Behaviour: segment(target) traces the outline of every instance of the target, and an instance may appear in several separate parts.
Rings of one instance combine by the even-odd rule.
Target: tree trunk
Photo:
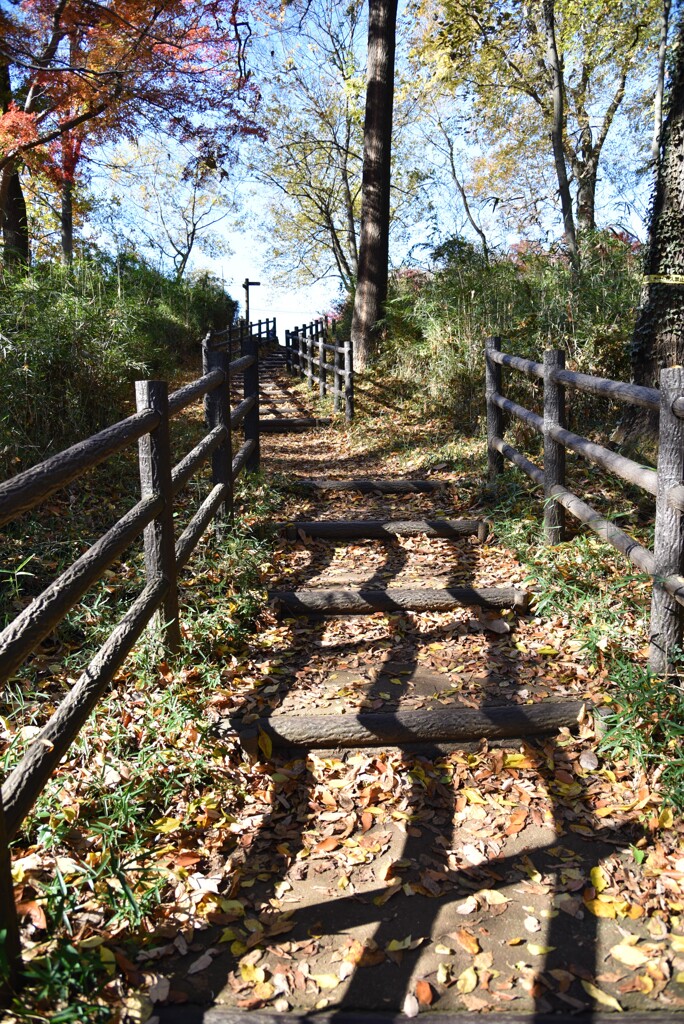
[[[576,201],[577,209],[577,225],[581,231],[592,231],[596,229],[595,214],[595,198],[597,178],[597,165],[592,163],[585,166],[584,172],[578,180]]]
[[[669,112],[663,127],[661,156],[657,168],[657,179],[652,199],[648,247],[644,263],[644,285],[631,346],[632,372],[635,383],[657,388],[660,369],[684,364],[684,205],[684,17],[679,23],[673,52],[676,56],[672,76],[669,99]],[[658,430],[658,414],[639,409],[631,408],[626,410],[613,439],[630,447],[637,447],[643,438],[656,439]]]
[[[662,113],[666,66],[667,44],[671,4],[671,0],[664,0],[661,15],[657,81],[654,99],[654,127],[651,151],[653,164],[656,168],[659,161],[662,130]]]
[[[70,266],[73,260],[73,184],[69,181],[64,181],[62,185],[61,198],[61,240],[64,265]]]
[[[391,164],[397,0],[369,0],[368,62],[366,107],[364,126],[364,150],[358,275],[351,332],[356,367],[361,369],[367,365],[376,341],[377,323],[382,316],[387,295],[388,281]]]
[[[544,0],[542,12],[547,51],[547,61],[552,74],[551,96],[552,110],[551,140],[555,167],[558,182],[564,228],[564,235],[574,274],[579,270],[579,254],[577,245],[572,202],[564,151],[564,88],[562,67],[557,48],[555,28],[555,9],[554,0]]]
[[[6,265],[28,265],[30,261],[30,251],[28,227],[27,210],[20,179],[19,170],[15,167],[9,179],[6,197],[4,202],[2,222],[4,247],[4,261]]]

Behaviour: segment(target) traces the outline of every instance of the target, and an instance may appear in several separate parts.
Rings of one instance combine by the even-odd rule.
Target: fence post
[[[0,963],[3,967],[0,971],[0,1008],[6,1007],[18,985],[22,962],[20,936],[15,904],[11,867],[11,858],[0,787],[0,934],[5,933],[0,945]]]
[[[308,325],[304,325],[303,329],[306,340],[306,350],[307,366],[306,373],[308,381],[308,385],[309,389],[313,389],[314,385],[313,360],[314,334],[314,323]]]
[[[345,398],[345,419],[348,424],[354,419],[354,398],[353,369],[353,351],[351,339],[346,339],[344,346],[344,376]]]
[[[292,371],[291,342],[290,333],[288,329],[285,332],[285,356],[286,368],[289,373],[293,372]]]
[[[316,330],[319,348],[318,359],[319,385],[319,398],[324,398],[327,394],[326,369],[326,352],[325,347],[326,339],[326,333],[323,329],[322,321],[318,321]]]
[[[674,486],[682,483],[684,476],[684,422],[672,412],[673,401],[684,394],[684,367],[674,367],[660,372],[660,412],[654,552],[655,564],[651,610],[649,664],[652,670],[658,673],[666,672],[672,660],[670,651],[682,643],[682,609],[677,602],[664,588],[661,581],[669,575],[682,573],[684,566],[684,520],[681,513],[668,504],[668,492]]]
[[[485,381],[488,457],[488,479],[493,480],[503,472],[504,464],[503,455],[492,446],[492,439],[503,436],[503,412],[493,403],[492,396],[501,392],[502,375],[500,366],[489,359],[490,351],[501,351],[501,338],[497,336],[490,336],[485,341]]]
[[[230,356],[228,352],[212,350],[207,345],[203,349],[203,370],[205,374],[217,369],[223,373],[225,381],[218,387],[204,396],[205,421],[210,431],[220,425],[226,427],[226,439],[212,454],[212,485],[225,484],[228,488],[228,499],[219,506],[215,515],[215,532],[218,540],[224,536],[226,519],[232,524],[234,516],[233,497],[232,456],[230,389]]]
[[[144,546],[147,582],[151,583],[161,577],[167,580],[169,587],[161,609],[154,614],[154,628],[162,633],[165,646],[174,654],[180,647],[180,637],[173,514],[173,499],[171,475],[171,456],[169,435],[168,390],[166,381],[145,380],[135,382],[136,406],[138,411],[153,409],[160,414],[161,419],[158,428],[138,439],[141,497],[158,494],[164,498],[164,506],[159,516],[146,527],[144,533]]]
[[[297,371],[300,379],[304,377],[304,340],[299,328],[295,328],[295,331],[297,339]]]
[[[344,351],[338,344],[336,333],[336,325],[333,321],[332,328],[332,343],[334,347],[333,360],[333,412],[339,413],[341,404],[342,388],[342,380],[344,365]]]
[[[548,545],[558,544],[565,540],[565,508],[551,498],[551,490],[556,485],[565,485],[565,449],[563,445],[554,440],[550,433],[550,427],[555,426],[565,427],[565,387],[552,379],[552,370],[565,368],[565,358],[563,350],[552,349],[544,351],[544,454],[543,458],[545,503],[544,512],[545,538]]]
[[[245,463],[245,470],[250,471],[258,471],[260,464],[260,448],[259,425],[260,408],[259,397],[259,353],[258,338],[250,336],[245,341],[245,355],[253,355],[253,363],[244,372],[243,380],[244,384],[244,398],[254,397],[255,401],[253,406],[244,419],[244,433],[245,441],[254,440],[256,444],[254,450]]]

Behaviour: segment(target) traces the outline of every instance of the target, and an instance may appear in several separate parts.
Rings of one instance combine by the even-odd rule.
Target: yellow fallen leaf
[[[591,869],[590,874],[591,882],[597,893],[601,893],[608,887],[609,881],[603,869],[599,866],[596,866]]]
[[[588,981],[581,980],[581,985],[588,995],[598,1003],[619,1012],[623,1012],[623,1009],[617,1000]]]
[[[626,966],[634,969],[642,966],[648,962],[649,958],[643,951],[632,945],[628,945],[621,943],[611,948],[610,953],[611,956]]]
[[[164,817],[155,821],[152,826],[155,832],[165,834],[167,834],[178,829],[181,825],[181,820],[173,817]]]
[[[452,948],[443,944],[437,944],[435,947],[435,952],[439,955],[450,955],[454,952]]]
[[[389,952],[394,952],[408,949],[411,945],[413,936],[409,935],[401,940],[393,939],[387,944],[386,949]]]
[[[254,984],[264,983],[265,979],[265,969],[249,963],[240,963],[240,973],[243,981]]]
[[[674,823],[674,817],[672,809],[670,807],[666,807],[660,812],[658,820],[660,827],[668,829],[673,827]]]
[[[610,918],[616,918],[616,909],[614,903],[610,902],[601,901],[597,899],[583,901],[585,906],[595,917]]]
[[[266,982],[257,983],[254,987],[252,994],[256,998],[264,1000],[268,1000],[275,994],[275,988],[270,982],[264,981]]]
[[[489,906],[506,904],[511,901],[502,893],[497,890],[488,889],[484,889],[479,891],[477,895],[484,898]]]
[[[508,945],[513,946],[517,946],[523,944],[525,941],[525,939],[521,937],[514,937],[508,940]]]
[[[437,982],[442,985],[447,985],[450,979],[450,972],[449,965],[441,961],[438,967],[436,976],[437,978]]]
[[[557,649],[549,645],[547,645],[537,649],[537,654],[545,655],[550,656],[556,656],[560,653]]]
[[[310,975],[321,989],[327,990],[331,990],[337,987],[340,983],[340,979],[334,974],[323,974],[319,975]]]
[[[270,759],[272,755],[272,741],[269,735],[263,731],[263,729],[259,728],[258,733],[258,746],[264,755],[266,759]]]
[[[675,952],[680,953],[684,952],[684,936],[672,936],[671,939],[672,950]]]
[[[462,972],[457,979],[456,986],[457,990],[462,994],[468,994],[474,991],[478,984],[478,977],[476,971],[471,966]]]
[[[534,956],[540,956],[545,955],[552,951],[553,951],[558,947],[552,946],[545,946],[532,943],[527,943],[526,947],[530,954]]]

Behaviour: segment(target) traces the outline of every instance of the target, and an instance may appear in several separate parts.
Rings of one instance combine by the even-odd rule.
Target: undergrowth
[[[198,362],[200,339],[211,329],[221,329],[233,320],[235,305],[220,283],[207,275],[179,283],[167,278],[135,256],[119,256],[116,260],[99,253],[68,268],[53,264],[36,264],[28,269],[0,267],[0,480],[130,413],[131,382],[139,378],[166,377],[186,361]]]
[[[134,971],[123,954],[127,941],[145,942],[145,935],[157,932],[164,917],[163,904],[176,885],[176,875],[163,860],[164,844],[171,833],[179,848],[199,849],[217,827],[228,827],[243,798],[229,746],[211,735],[209,708],[220,692],[222,675],[244,662],[247,645],[265,604],[265,576],[271,564],[271,540],[261,524],[270,521],[282,498],[277,488],[258,474],[237,482],[235,527],[217,540],[207,534],[180,579],[182,650],[173,661],[160,660],[157,640],[151,633],[136,647],[43,792],[15,840],[13,876],[21,898],[26,965],[25,986],[11,1008],[16,1020],[95,1021],[111,1020],[112,1006],[122,995],[121,971]],[[60,648],[28,664],[5,690],[2,709],[2,774],[10,772],[38,730],[121,615],[132,594],[143,586],[143,564],[140,555],[121,564],[75,611],[60,632]],[[116,955],[105,942],[106,934],[117,935]],[[15,571],[17,592],[21,597],[22,578]],[[71,549],[67,544],[63,558],[68,561]]]

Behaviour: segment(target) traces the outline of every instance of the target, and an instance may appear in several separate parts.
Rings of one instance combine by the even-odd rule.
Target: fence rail
[[[219,536],[233,519],[233,485],[240,471],[259,468],[259,342],[276,328],[274,319],[240,335],[241,356],[232,361],[226,348],[234,340],[229,328],[227,344],[207,338],[203,346],[203,376],[170,394],[165,381],[140,381],[135,384],[137,412],[0,485],[0,525],[32,509],[103,461],[138,442],[141,499],[37,597],[0,633],[0,684],[6,682],[132,542],[143,534],[147,583],[0,788],[0,933],[5,933],[4,944],[14,981],[20,969],[19,929],[13,899],[8,845],[109,684],[151,619],[169,651],[174,652],[180,645],[177,577],[213,519]],[[168,432],[170,419],[202,397],[208,433],[174,466]],[[213,487],[176,540],[173,525],[173,499],[210,459]],[[231,380],[242,373],[244,398],[231,410]],[[233,430],[243,426],[244,440],[233,457]]]
[[[661,370],[659,390],[565,370],[562,350],[545,351],[543,363],[503,353],[499,336],[486,339],[486,384],[488,463],[490,480],[503,472],[505,458],[514,464],[545,490],[544,520],[546,541],[553,546],[566,538],[565,511],[569,512],[633,562],[636,567],[652,578],[649,663],[655,672],[668,671],[674,650],[681,646],[684,622],[684,519],[684,367]],[[656,471],[566,429],[565,412],[567,387],[659,412],[659,447]],[[565,449],[656,496],[654,551],[644,547],[565,486]],[[543,417],[504,397],[502,393],[502,366],[542,379],[543,383]],[[504,440],[504,412],[524,422],[544,438],[542,469]]]
[[[345,421],[352,422],[354,415],[354,383],[353,350],[349,340],[337,344],[335,333],[335,323],[328,324],[327,318],[320,318],[294,330],[285,332],[285,357],[288,370],[302,378],[306,378],[311,389],[318,385],[319,398],[325,398],[328,393],[328,380],[332,378],[333,407],[335,412],[340,412],[344,404]]]

